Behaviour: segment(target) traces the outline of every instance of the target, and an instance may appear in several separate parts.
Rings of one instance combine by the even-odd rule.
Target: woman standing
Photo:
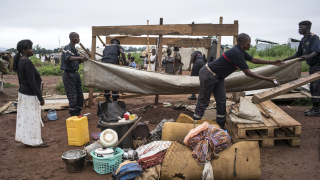
[[[191,55],[190,63],[189,64],[188,71],[190,71],[191,69],[191,64],[193,64],[192,71],[191,72],[191,76],[199,76],[199,72],[202,67],[206,62],[205,59],[205,55],[201,55],[203,54],[199,51],[194,51]],[[195,94],[193,94],[189,97],[187,98],[190,100],[195,100],[197,99]]]
[[[34,147],[46,147],[50,146],[42,142],[41,133],[41,123],[43,127],[41,116],[41,108],[45,103],[40,89],[42,80],[39,73],[29,58],[31,55],[32,57],[34,53],[32,47],[32,41],[28,40],[22,40],[18,42],[17,47],[18,52],[14,58],[13,70],[17,73],[19,81],[18,104],[17,112],[17,116],[16,131],[15,140]]]
[[[173,67],[174,62],[174,58],[172,57],[170,57],[172,52],[171,49],[168,48],[167,51],[167,55],[166,55],[164,60],[165,66],[165,73],[174,74],[174,65]]]
[[[179,48],[178,47],[174,47],[174,56],[173,54],[174,62],[174,74],[178,74],[182,75],[182,69],[183,63],[181,61],[181,56],[179,52]]]

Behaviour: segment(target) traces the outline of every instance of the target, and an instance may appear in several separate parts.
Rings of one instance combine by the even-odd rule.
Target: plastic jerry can
[[[88,121],[87,116],[80,117],[76,116],[72,116],[66,120],[67,131],[68,137],[68,144],[71,146],[82,146],[88,142],[90,141],[89,134]]]

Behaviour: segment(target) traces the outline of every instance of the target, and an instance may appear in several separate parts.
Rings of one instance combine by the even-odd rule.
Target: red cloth
[[[158,164],[162,164],[165,157],[166,151],[162,151],[164,152],[161,152],[157,154],[147,157],[143,158],[138,161],[139,165],[142,166],[143,170],[147,169]]]

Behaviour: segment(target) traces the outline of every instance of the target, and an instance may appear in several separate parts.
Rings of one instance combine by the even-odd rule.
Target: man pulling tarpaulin
[[[149,71],[140,70],[124,66],[97,62],[98,61],[89,60],[84,62],[84,86],[89,87],[114,91],[119,92],[159,95],[186,94],[195,94],[199,93],[199,77],[183,76],[172,75],[168,74]],[[298,79],[301,74],[301,63],[298,59],[295,59],[288,61],[281,67],[269,65],[253,69],[251,71],[260,75],[269,77],[272,76],[277,77],[279,82],[282,84]],[[225,83],[227,92],[234,92],[254,90],[275,87],[276,85],[271,82],[262,81],[248,77],[242,72],[235,72],[226,78]]]

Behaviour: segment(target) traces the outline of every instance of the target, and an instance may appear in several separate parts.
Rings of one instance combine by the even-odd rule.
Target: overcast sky
[[[158,1],[154,0],[145,1],[133,0],[52,0],[1,0],[0,5],[0,15],[1,19],[0,34],[0,47],[7,48],[16,47],[18,41],[24,39],[30,39],[32,42],[48,49],[53,49],[59,47],[59,34],[61,47],[69,43],[68,35],[72,31],[78,32],[82,43],[87,47],[91,48],[91,33],[92,26],[135,25],[146,25],[148,19],[151,24],[159,24],[159,17],[164,18],[164,24],[189,24],[194,21],[196,23],[210,23],[219,24],[219,16],[223,16],[223,23],[228,24],[233,24],[234,20],[239,20],[239,33],[246,33],[250,35],[252,39],[252,44],[255,44],[254,39],[259,38],[281,43],[286,43],[289,37],[300,39],[302,36],[298,34],[298,23],[303,20],[309,20],[313,23],[311,31],[316,34],[320,35],[320,0],[262,0],[227,0],[223,1],[205,0],[162,0]],[[232,44],[232,37],[222,36],[222,44]],[[97,46],[101,46],[100,42],[97,39]]]

